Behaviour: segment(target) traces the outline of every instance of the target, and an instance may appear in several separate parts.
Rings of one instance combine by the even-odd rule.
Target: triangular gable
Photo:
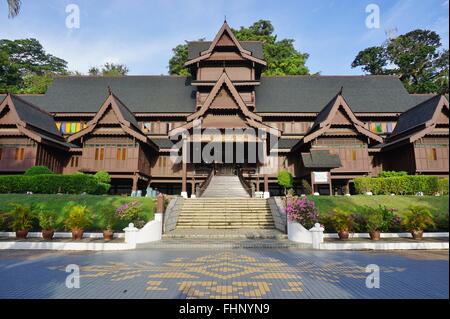
[[[245,124],[250,127],[267,130],[278,136],[282,133],[277,129],[264,124],[261,117],[249,110],[247,106],[225,71],[224,71],[212,89],[201,108],[187,117],[188,123],[182,126],[176,128],[169,132],[169,135],[174,135],[185,129],[190,129],[194,127],[194,121],[198,120],[201,124],[209,109],[234,109],[238,111],[243,115],[239,118],[245,119]],[[226,96],[218,98],[219,91],[226,95]],[[238,126],[241,127],[243,123],[239,123]]]
[[[210,46],[207,50],[201,52],[199,57],[186,62],[184,66],[188,66],[209,58],[213,53],[216,47],[221,46],[235,46],[238,50],[240,54],[243,58],[247,59],[259,64],[266,66],[267,64],[265,61],[252,56],[252,52],[244,49],[240,43],[237,39],[229,26],[226,21],[225,21],[221,28],[212,42]]]
[[[0,125],[15,125],[20,120],[17,118],[17,114],[13,111],[11,111],[10,107],[5,103],[0,109]],[[0,104],[1,105],[4,103]]]
[[[409,139],[409,143],[413,143],[419,139],[424,137],[427,135],[432,134],[438,124],[442,125],[443,124],[449,124],[448,112],[449,108],[449,104],[448,100],[441,96],[437,104],[432,118],[424,123],[424,128],[416,133],[411,135]],[[446,121],[444,120],[446,116]]]
[[[414,107],[401,115],[398,120],[396,127],[391,136],[387,140],[383,147],[388,147],[401,142],[402,144],[407,143],[412,143],[421,138],[429,134],[432,134],[437,125],[448,124],[449,122],[448,118],[449,102],[444,96],[436,96]]]
[[[57,129],[53,118],[50,114],[15,95],[8,94],[0,104],[0,125],[15,125],[19,133],[22,134],[39,143],[44,143],[59,147],[68,148],[69,146]]]
[[[67,141],[71,142],[75,141],[88,134],[93,132],[99,124],[113,124],[115,123],[119,125],[125,133],[134,137],[140,141],[145,143],[149,142],[146,135],[142,133],[134,116],[124,104],[111,92],[110,92],[109,96],[102,105],[97,113],[92,120],[88,122],[85,128],[69,137]],[[156,148],[153,142],[150,144]]]
[[[351,125],[355,128],[357,132],[377,142],[382,143],[384,139],[376,134],[365,128],[364,123],[357,119],[353,112],[340,92],[330,101],[318,115],[315,122],[303,140],[303,143],[308,143],[328,131],[332,125]]]
[[[238,109],[239,107],[238,103],[234,98],[229,90],[224,86],[221,87],[221,88],[214,98],[209,107],[211,109]]]
[[[250,111],[237,90],[230,79],[225,71],[224,71],[216,83],[200,109],[187,117],[187,121],[191,121],[203,116],[217,98],[218,93],[224,88],[230,93],[236,104],[236,109],[240,109],[245,116],[261,122],[262,118],[258,115]]]

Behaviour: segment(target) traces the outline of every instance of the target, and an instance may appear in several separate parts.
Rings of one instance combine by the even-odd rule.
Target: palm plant
[[[21,5],[21,0],[7,0],[8,7],[9,13],[9,17],[12,18],[16,17],[19,14]]]

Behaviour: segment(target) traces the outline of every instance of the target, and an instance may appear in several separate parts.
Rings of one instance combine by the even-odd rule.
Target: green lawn
[[[0,212],[5,212],[10,210],[10,203],[18,203],[30,205],[41,203],[46,203],[46,207],[51,210],[61,213],[61,222],[63,219],[63,209],[68,205],[75,204],[86,205],[93,213],[94,217],[99,214],[102,207],[107,206],[119,207],[122,204],[133,201],[139,201],[142,205],[143,210],[148,220],[152,220],[154,215],[155,199],[117,196],[98,195],[55,195],[35,194],[31,195],[21,194],[0,194]],[[119,222],[115,228],[119,230],[127,225],[123,222]],[[99,227],[94,223],[91,230],[98,230]],[[5,228],[5,226],[0,222],[0,228]]]

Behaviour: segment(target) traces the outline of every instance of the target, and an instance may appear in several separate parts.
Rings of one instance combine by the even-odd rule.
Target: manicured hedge
[[[108,192],[110,185],[100,182],[92,175],[77,173],[71,175],[49,174],[28,176],[26,175],[20,175],[0,176],[0,193],[23,193],[32,192],[38,194],[54,194],[58,193],[71,194],[79,194],[83,193],[94,194],[104,194]]]
[[[439,191],[441,194],[448,195],[449,193],[449,178],[441,178],[439,181]]]
[[[381,177],[372,178],[370,177],[358,178],[354,179],[355,189],[358,194],[363,194],[367,192],[371,192],[375,195],[385,195],[389,194],[408,195],[413,195],[419,192],[422,192],[426,195],[433,195],[436,193],[440,192],[440,188],[442,188],[441,183],[439,178],[435,176],[411,175],[406,176],[390,177],[385,178]]]

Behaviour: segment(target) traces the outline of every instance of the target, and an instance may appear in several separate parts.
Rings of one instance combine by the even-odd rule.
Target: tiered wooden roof
[[[52,115],[18,96],[9,93],[0,104],[0,131],[2,136],[18,136],[23,135],[28,137],[38,143],[47,144],[59,148],[68,149],[71,145],[66,142],[64,138],[58,130]]]

